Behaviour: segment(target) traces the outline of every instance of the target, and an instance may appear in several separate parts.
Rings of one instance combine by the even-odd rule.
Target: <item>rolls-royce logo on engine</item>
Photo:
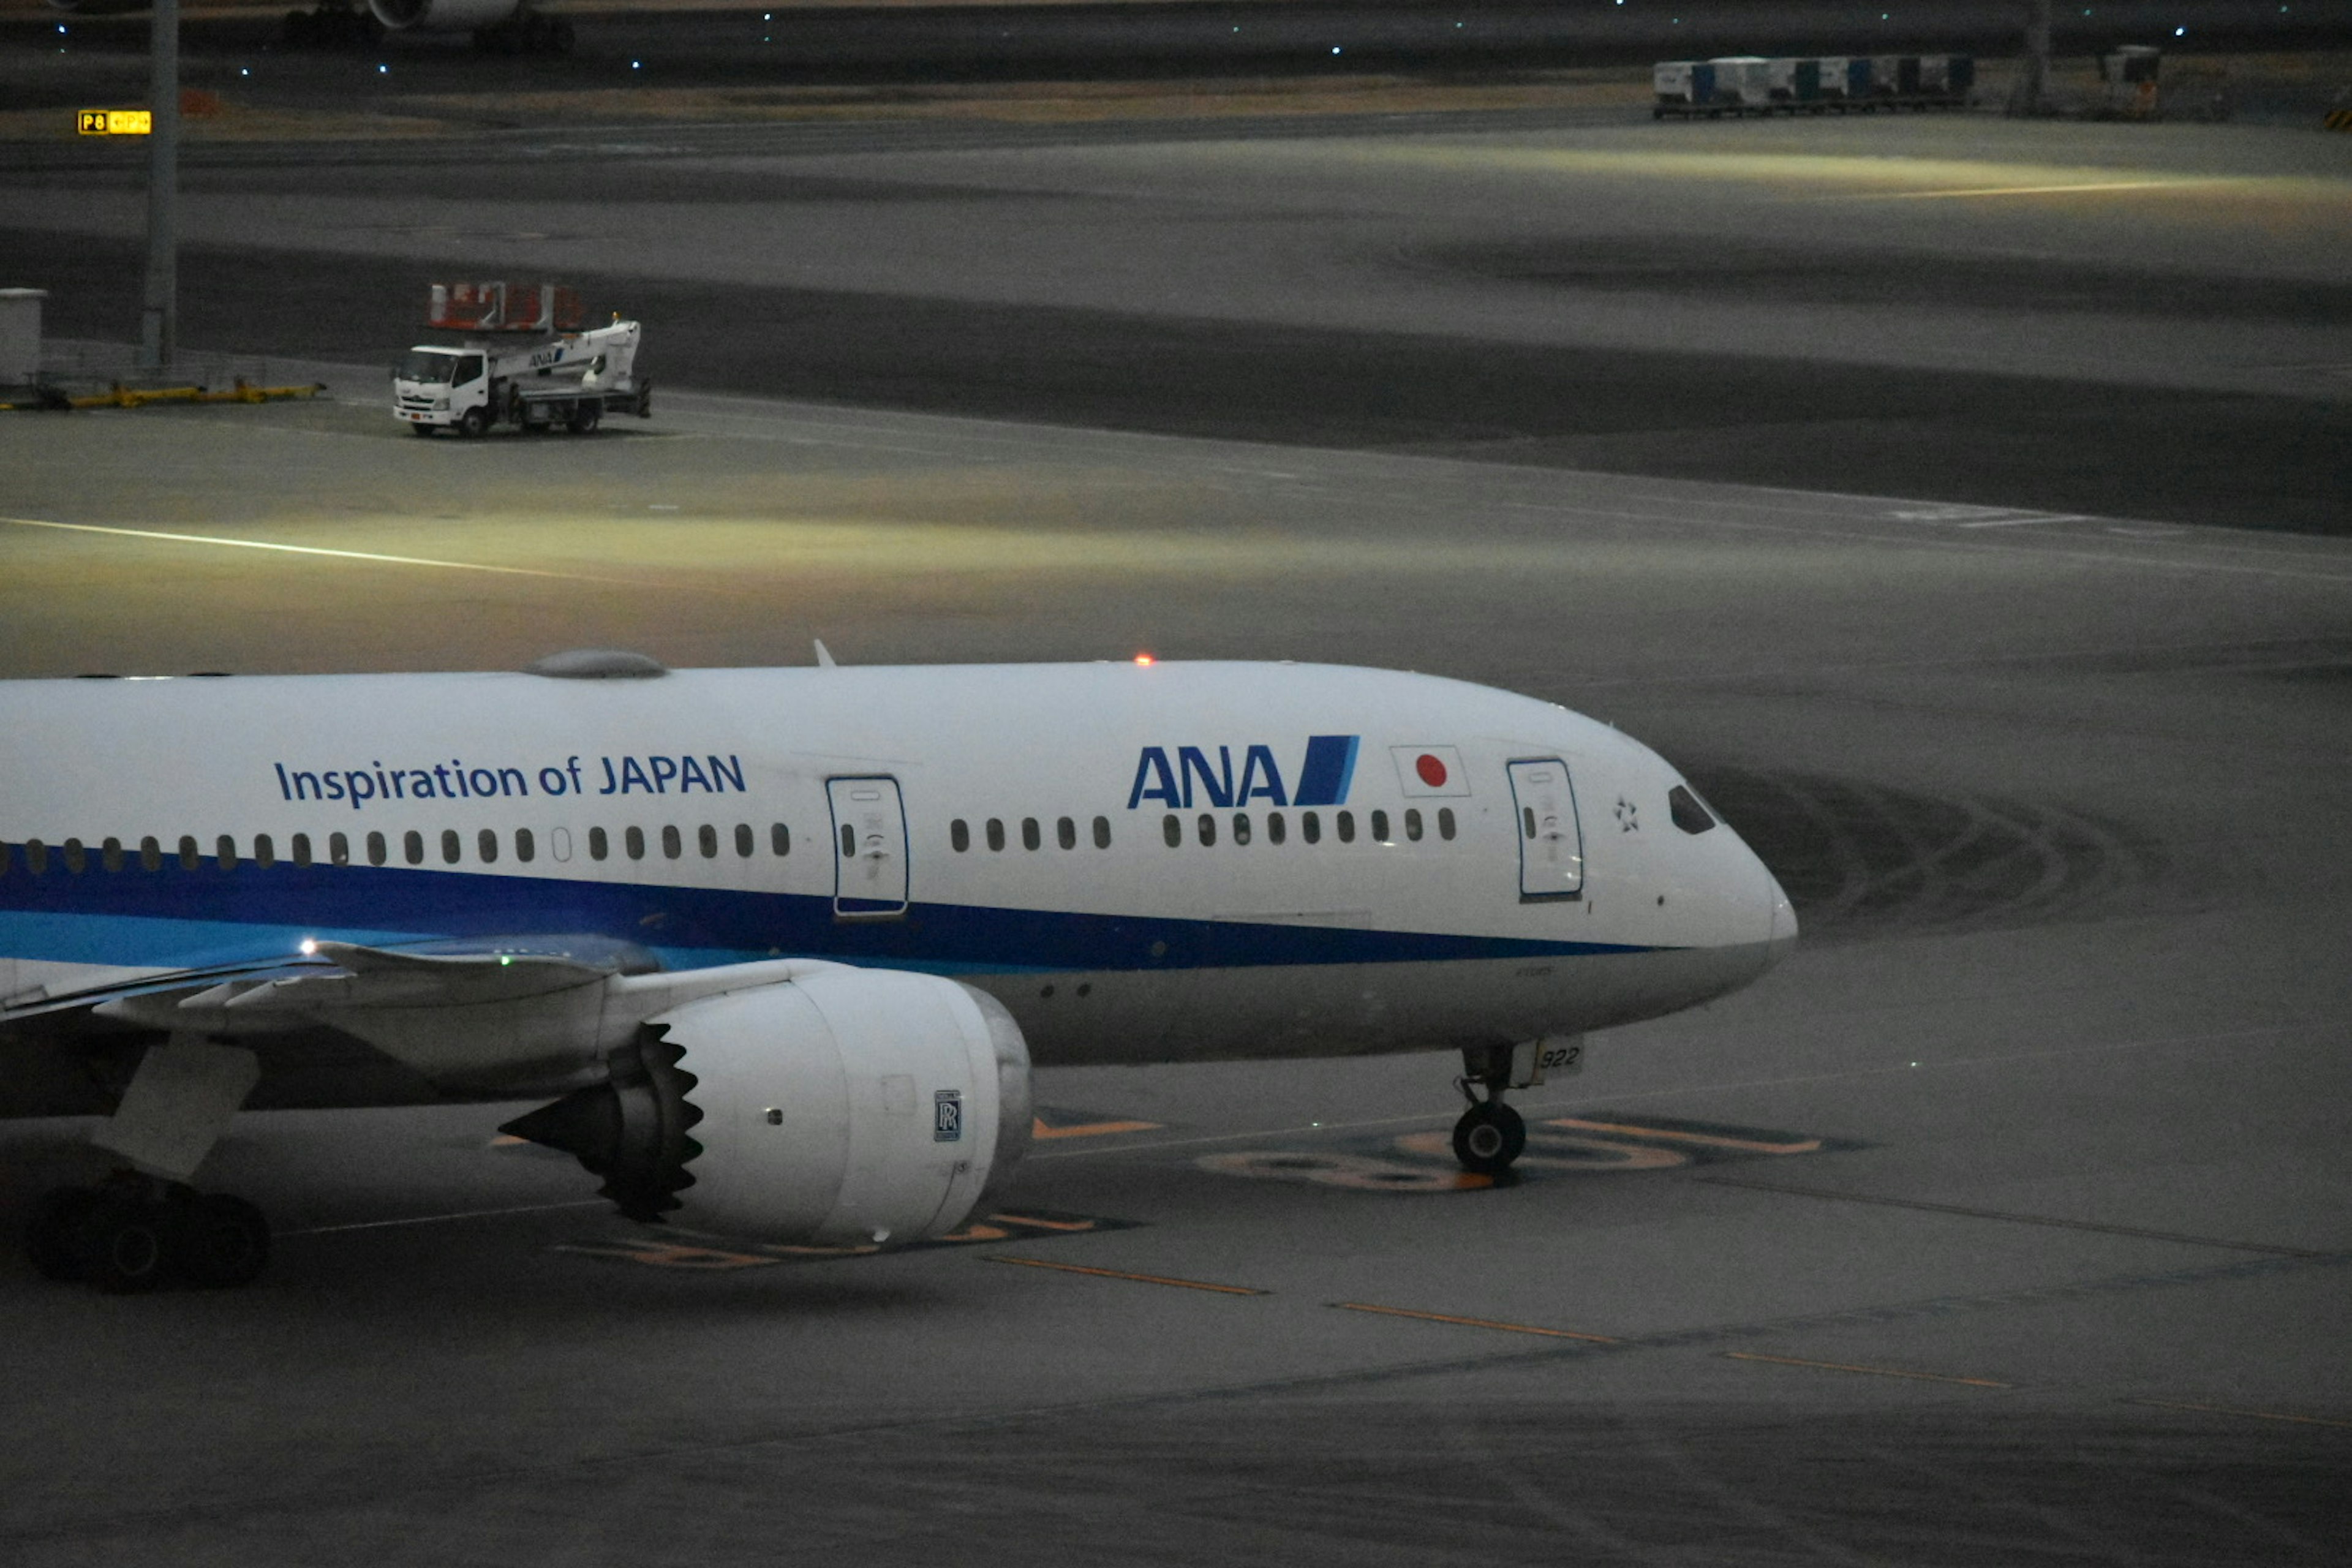
[[[935,1092],[934,1142],[960,1142],[962,1130],[961,1091],[953,1089],[942,1089]]]

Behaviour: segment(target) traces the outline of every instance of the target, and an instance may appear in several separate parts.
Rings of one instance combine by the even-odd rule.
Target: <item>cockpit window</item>
[[[1708,831],[1717,825],[1716,818],[1693,791],[1684,784],[1678,784],[1670,790],[1668,799],[1672,822],[1685,833],[1696,835]]]
[[[428,383],[445,383],[450,380],[459,356],[450,353],[416,350],[407,355],[401,372],[402,379]]]

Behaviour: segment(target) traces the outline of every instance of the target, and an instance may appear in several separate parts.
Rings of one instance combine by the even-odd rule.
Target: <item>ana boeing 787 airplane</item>
[[[1444,679],[1349,668],[1245,662],[846,668],[811,668],[671,670],[639,654],[580,650],[515,673],[0,681],[0,1112],[104,1115],[91,1137],[121,1168],[39,1204],[28,1241],[43,1272],[130,1290],[169,1278],[239,1284],[264,1267],[269,1232],[250,1204],[186,1184],[241,1106],[546,1099],[507,1130],[577,1155],[624,1215],[775,1243],[891,1243],[945,1234],[1004,1182],[1031,1136],[1030,1066],[1458,1050],[1465,1065],[1455,1152],[1475,1172],[1507,1169],[1526,1135],[1506,1097],[1574,1059],[1581,1032],[1675,1012],[1748,984],[1794,942],[1795,919],[1773,876],[1662,758],[1612,729],[1551,704]]]

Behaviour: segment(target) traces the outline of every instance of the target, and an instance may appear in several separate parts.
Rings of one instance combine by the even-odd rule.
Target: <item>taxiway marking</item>
[[[28,527],[215,546],[241,548],[374,563],[519,575],[572,581],[630,584],[625,580],[534,569],[272,542],[224,537],[11,517],[4,517],[0,523]]]
[[[2190,1402],[2142,1397],[2127,1397],[2122,1402],[2144,1406],[2231,1415],[2259,1419],[2352,1429],[2352,1421]]]
[[[1626,1342],[1617,1338],[1580,1331],[1351,1301],[1329,1303],[1335,1309],[1456,1325],[1604,1344],[1617,1344]]]
[[[1694,1180],[1785,1194],[1876,1205],[2006,1222],[2124,1236],[2194,1246],[2300,1258],[2318,1258],[2335,1256],[2315,1250],[2269,1244],[2243,1242],[2130,1226],[1874,1194],[1843,1192],[1728,1176],[1702,1175]]]
[[[316,1236],[460,1221],[604,1205],[606,1200],[599,1198],[513,1206],[281,1230],[273,1233],[279,1237]]]
[[[1782,1142],[1739,1139],[1724,1135],[1630,1123],[1601,1121],[1569,1117],[1546,1120],[1547,1125],[1662,1140],[1765,1153],[1790,1154],[1817,1152],[1823,1146],[1819,1138]]]
[[[1239,1296],[1264,1296],[1271,1293],[1255,1288],[1127,1271],[1002,1254],[986,1255],[987,1261],[1135,1282],[1146,1283]]]
[[[1853,1363],[1844,1363],[1736,1351],[1722,1352],[1726,1359],[1759,1363],[1990,1388],[2010,1389],[2013,1384],[1999,1381]]]

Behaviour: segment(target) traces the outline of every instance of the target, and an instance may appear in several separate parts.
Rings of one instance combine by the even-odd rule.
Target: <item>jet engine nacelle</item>
[[[575,1153],[629,1216],[778,1244],[857,1244],[915,1241],[954,1230],[983,1198],[1000,1188],[1027,1147],[1033,1123],[1027,1048],[1013,1020],[992,997],[950,980],[903,972],[842,969],[695,1001],[652,1019],[614,1059],[613,1078],[509,1123],[503,1131]]]
[[[521,8],[521,0],[369,0],[370,9],[387,29],[397,31],[447,32],[468,31],[496,26],[514,17]]]

